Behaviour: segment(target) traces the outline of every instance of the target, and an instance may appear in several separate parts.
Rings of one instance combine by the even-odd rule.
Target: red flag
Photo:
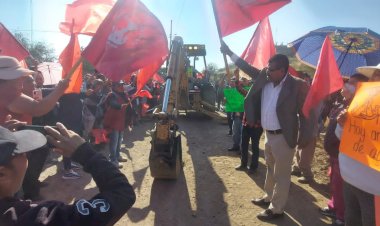
[[[156,62],[141,69],[139,71],[136,77],[137,79],[137,89],[136,93],[138,93],[144,86],[160,68],[164,61],[165,61],[166,57],[156,61]]]
[[[250,26],[268,16],[283,6],[292,1],[290,0],[214,0],[220,27],[222,37],[226,36],[240,30]]]
[[[137,0],[118,0],[106,18],[100,26],[89,44],[82,54],[90,63],[94,65],[97,70],[105,75],[113,81],[118,81],[126,75],[159,61],[168,54],[167,40],[165,32],[159,20],[148,10],[144,4]],[[157,71],[152,71],[149,78]]]
[[[299,77],[299,75],[297,71],[291,66],[289,64],[288,73],[295,77]]]
[[[60,31],[66,34],[71,35],[72,20],[75,20],[75,25],[73,29],[73,33],[78,34],[94,35],[96,32],[99,26],[112,8],[116,1],[114,0],[78,0],[70,4],[68,4],[66,8],[65,21],[60,24]]]
[[[151,93],[147,90],[142,90],[138,92],[136,96],[141,97],[145,97],[149,99],[152,99],[153,97]]]
[[[161,83],[161,84],[165,82],[165,81],[161,76],[156,73],[153,75],[153,76],[152,80],[157,81],[155,82]]]
[[[77,35],[72,33],[69,43],[59,56],[59,61],[61,64],[63,69],[62,72],[62,78],[66,78],[65,77],[76,62],[80,59],[81,55],[80,47]],[[82,83],[82,64],[78,66],[78,67],[74,72],[71,78],[69,86],[65,91],[65,93],[80,93],[80,91]]]
[[[25,47],[23,47],[21,43],[19,43],[17,39],[12,35],[2,23],[0,23],[0,55],[2,55],[11,56],[16,58],[20,61],[30,55],[28,51]]]
[[[241,56],[241,57],[251,65],[257,68],[262,68],[266,67],[270,58],[271,57],[276,54],[276,52],[269,20],[266,16],[263,20],[261,20],[252,37],[248,45]]]
[[[311,109],[316,107],[330,94],[336,91],[341,89],[343,86],[343,80],[335,60],[333,51],[330,39],[326,36],[321,50],[319,59],[316,71],[309,91],[307,96],[302,110],[305,116],[309,115]]]

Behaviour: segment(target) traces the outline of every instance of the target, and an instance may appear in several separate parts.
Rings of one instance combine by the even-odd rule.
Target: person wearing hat
[[[342,152],[339,152],[339,168],[341,176],[343,180],[343,191],[345,215],[345,226],[368,225],[375,225],[375,196],[380,196],[380,173],[377,171],[359,162]],[[366,66],[357,68],[357,71],[365,76],[372,82],[380,81],[380,64],[376,66]],[[343,110],[340,114],[337,119],[340,129],[335,131],[335,134],[340,135],[343,127],[347,118],[347,110]],[[356,91],[356,87],[353,90],[354,93]]]
[[[118,167],[121,168],[124,166],[119,162],[125,162],[128,160],[121,157],[120,152],[121,145],[123,138],[123,134],[125,129],[126,113],[126,109],[128,105],[129,100],[124,92],[124,84],[123,80],[118,82],[112,82],[112,91],[108,95],[105,103],[106,109],[104,116],[103,124],[105,129],[109,131],[109,136],[110,140],[109,145],[110,155],[109,157],[111,162]]]
[[[357,72],[362,74],[369,78],[371,82],[372,81],[380,81],[380,63],[376,66],[368,66],[358,67],[356,70]]]
[[[41,100],[37,101],[23,93],[23,83],[28,76],[36,72],[23,68],[18,60],[9,56],[0,56],[0,126],[5,123],[6,119],[10,117],[22,121],[29,118],[28,123],[31,123],[31,117],[41,116],[44,115],[54,108],[58,100],[62,95],[69,84],[69,80],[67,79],[61,80],[52,92]],[[27,156],[31,161],[30,162],[27,173],[27,180],[24,181],[24,193],[25,197],[36,199],[39,197],[39,187],[38,178],[40,174],[48,152],[44,149],[41,150]]]
[[[18,60],[12,57],[6,56],[0,56],[0,126],[5,120],[6,116],[10,114],[15,117],[20,114],[24,114],[32,116],[42,116],[51,110],[69,85],[69,80],[65,79],[60,81],[54,90],[54,91],[40,101],[37,101],[30,97],[22,93],[23,83],[24,78],[29,75],[34,73],[34,71],[22,68]]]
[[[49,200],[36,204],[28,200],[21,200],[13,197],[20,188],[29,162],[24,154],[44,145],[47,141],[45,136],[38,132],[30,130],[24,130],[13,132],[1,126],[0,129],[0,225],[8,226],[19,225],[25,226],[44,225],[48,226],[79,225],[83,226],[112,225],[125,214],[126,211],[134,204],[136,197],[132,187],[125,176],[101,154],[94,151],[91,146],[82,138],[71,130],[67,130],[61,123],[57,123],[57,129],[50,127],[45,127],[48,141],[56,147],[62,155],[73,158],[83,166],[85,171],[92,175],[98,187],[100,192],[92,198],[88,200],[80,199],[69,205],[58,201]]]

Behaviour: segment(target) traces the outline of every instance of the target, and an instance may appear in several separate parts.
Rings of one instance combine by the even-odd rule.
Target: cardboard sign
[[[340,146],[340,151],[363,164],[380,172],[380,82],[370,82],[368,83],[363,83],[359,85],[354,98],[348,110],[348,116],[344,126],[344,128]]]

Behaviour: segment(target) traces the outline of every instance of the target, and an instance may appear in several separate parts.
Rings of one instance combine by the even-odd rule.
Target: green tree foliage
[[[40,41],[35,42],[31,43],[29,39],[25,37],[22,33],[15,33],[15,38],[28,50],[31,55],[31,56],[26,59],[27,64],[30,66],[34,66],[39,63],[44,62],[52,62],[56,60],[57,58],[55,54],[54,49],[47,44],[47,43]]]
[[[214,83],[217,79],[217,75],[218,67],[215,63],[209,63],[207,66],[207,70],[209,74],[210,81],[214,81]]]

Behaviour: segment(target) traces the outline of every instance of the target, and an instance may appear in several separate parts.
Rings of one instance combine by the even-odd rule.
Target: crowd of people
[[[261,220],[266,221],[284,216],[284,211],[291,183],[291,175],[297,176],[300,183],[310,184],[314,182],[314,176],[311,170],[317,139],[326,119],[329,118],[324,139],[324,147],[330,159],[330,177],[331,197],[325,207],[319,209],[320,213],[333,219],[333,225],[342,225],[355,226],[360,225],[375,226],[375,195],[380,195],[380,174],[376,171],[357,162],[339,151],[342,128],[346,119],[347,109],[354,96],[358,83],[363,82],[380,81],[380,64],[376,67],[370,67],[358,68],[358,73],[352,75],[346,80],[342,89],[328,97],[323,104],[312,110],[307,118],[303,115],[302,108],[310,86],[310,77],[305,74],[298,79],[288,74],[289,60],[285,55],[277,54],[270,58],[267,67],[261,70],[252,66],[232,52],[226,44],[222,43],[221,52],[229,56],[237,67],[229,87],[235,87],[244,97],[244,112],[232,112],[228,113],[229,125],[228,135],[232,135],[233,145],[228,150],[240,153],[241,163],[234,169],[246,171],[251,174],[255,173],[258,167],[260,137],[264,132],[265,138],[264,153],[267,170],[263,196],[250,200],[254,204],[266,208],[256,216]],[[242,87],[246,86],[239,78],[239,70],[241,70],[252,78],[252,83],[248,91]],[[248,155],[249,140],[252,145],[252,157],[249,162]]]
[[[112,82],[100,73],[87,74],[84,79],[81,93],[64,93],[70,81],[64,78],[54,87],[44,87],[44,78],[40,72],[23,68],[15,58],[0,55],[0,211],[5,214],[0,216],[0,222],[6,225],[32,225],[36,222],[45,225],[105,225],[114,223],[135,203],[135,194],[126,177],[119,170],[127,160],[120,153],[125,130],[137,125],[147,109],[156,106],[160,97],[161,85],[151,81],[143,88],[151,93],[154,98],[136,97],[136,79],[133,75],[128,83],[124,81]],[[297,176],[300,183],[313,183],[314,177],[311,167],[317,140],[325,119],[329,118],[324,139],[324,147],[330,159],[331,198],[325,207],[319,209],[320,213],[333,218],[333,225],[367,226],[375,225],[375,211],[374,196],[379,194],[380,173],[358,163],[339,151],[341,133],[347,114],[347,108],[352,100],[359,82],[380,81],[380,66],[367,68],[349,77],[346,81],[342,90],[333,94],[317,109],[313,109],[308,117],[303,116],[302,108],[311,83],[307,78],[297,78],[288,74],[289,60],[285,55],[277,54],[270,58],[267,68],[258,69],[250,65],[231,51],[228,46],[222,43],[221,51],[229,56],[238,68],[234,72],[234,77],[227,86],[236,88],[244,97],[244,111],[227,113],[230,120],[228,133],[233,139],[233,146],[227,150],[241,153],[241,163],[234,169],[254,174],[259,166],[259,144],[261,136],[265,136],[265,148],[264,152],[267,169],[263,196],[252,199],[251,203],[266,208],[256,216],[261,220],[268,221],[284,216],[292,175]],[[38,204],[24,200],[42,201],[39,191],[43,185],[38,179],[52,149],[63,155],[63,179],[77,179],[81,177],[75,169],[79,167],[92,175],[101,192],[89,200],[80,199],[69,205],[56,201],[43,201]],[[109,152],[107,157],[97,152],[94,147],[107,143]],[[252,82],[239,77],[240,69],[252,78]],[[217,90],[218,101],[223,88],[224,84],[219,82]],[[248,149],[250,140],[252,147],[252,156],[249,160]],[[38,129],[45,134],[48,141],[41,133],[33,131]],[[363,178],[359,183],[355,177]],[[242,87],[250,86],[249,90]]]
[[[138,124],[142,116],[151,108],[157,104],[161,89],[161,85],[152,81],[148,82],[144,89],[153,95],[134,96],[136,89],[136,79],[133,75],[128,83],[123,81],[112,82],[100,73],[86,74],[80,93],[64,93],[70,83],[69,79],[64,79],[54,86],[44,86],[44,78],[41,72],[23,68],[16,58],[5,56],[0,56],[0,181],[0,212],[5,214],[0,215],[0,225],[33,225],[37,224],[50,225],[106,225],[114,223],[131,207],[135,199],[135,195],[133,189],[124,175],[119,170],[127,160],[120,155],[121,143],[126,129],[131,129]],[[90,200],[79,199],[72,205],[67,205],[60,202],[41,202],[45,199],[40,195],[40,188],[48,185],[39,181],[39,177],[48,159],[51,163],[55,156],[50,156],[53,150],[63,155],[62,179],[77,179],[81,177],[76,169],[81,168],[92,175],[98,187],[101,192]],[[105,146],[101,144],[108,144],[109,153],[107,158],[96,149]],[[48,142],[42,139],[40,132],[47,134]],[[37,205],[30,201],[42,203]],[[7,211],[14,211],[7,215]]]

